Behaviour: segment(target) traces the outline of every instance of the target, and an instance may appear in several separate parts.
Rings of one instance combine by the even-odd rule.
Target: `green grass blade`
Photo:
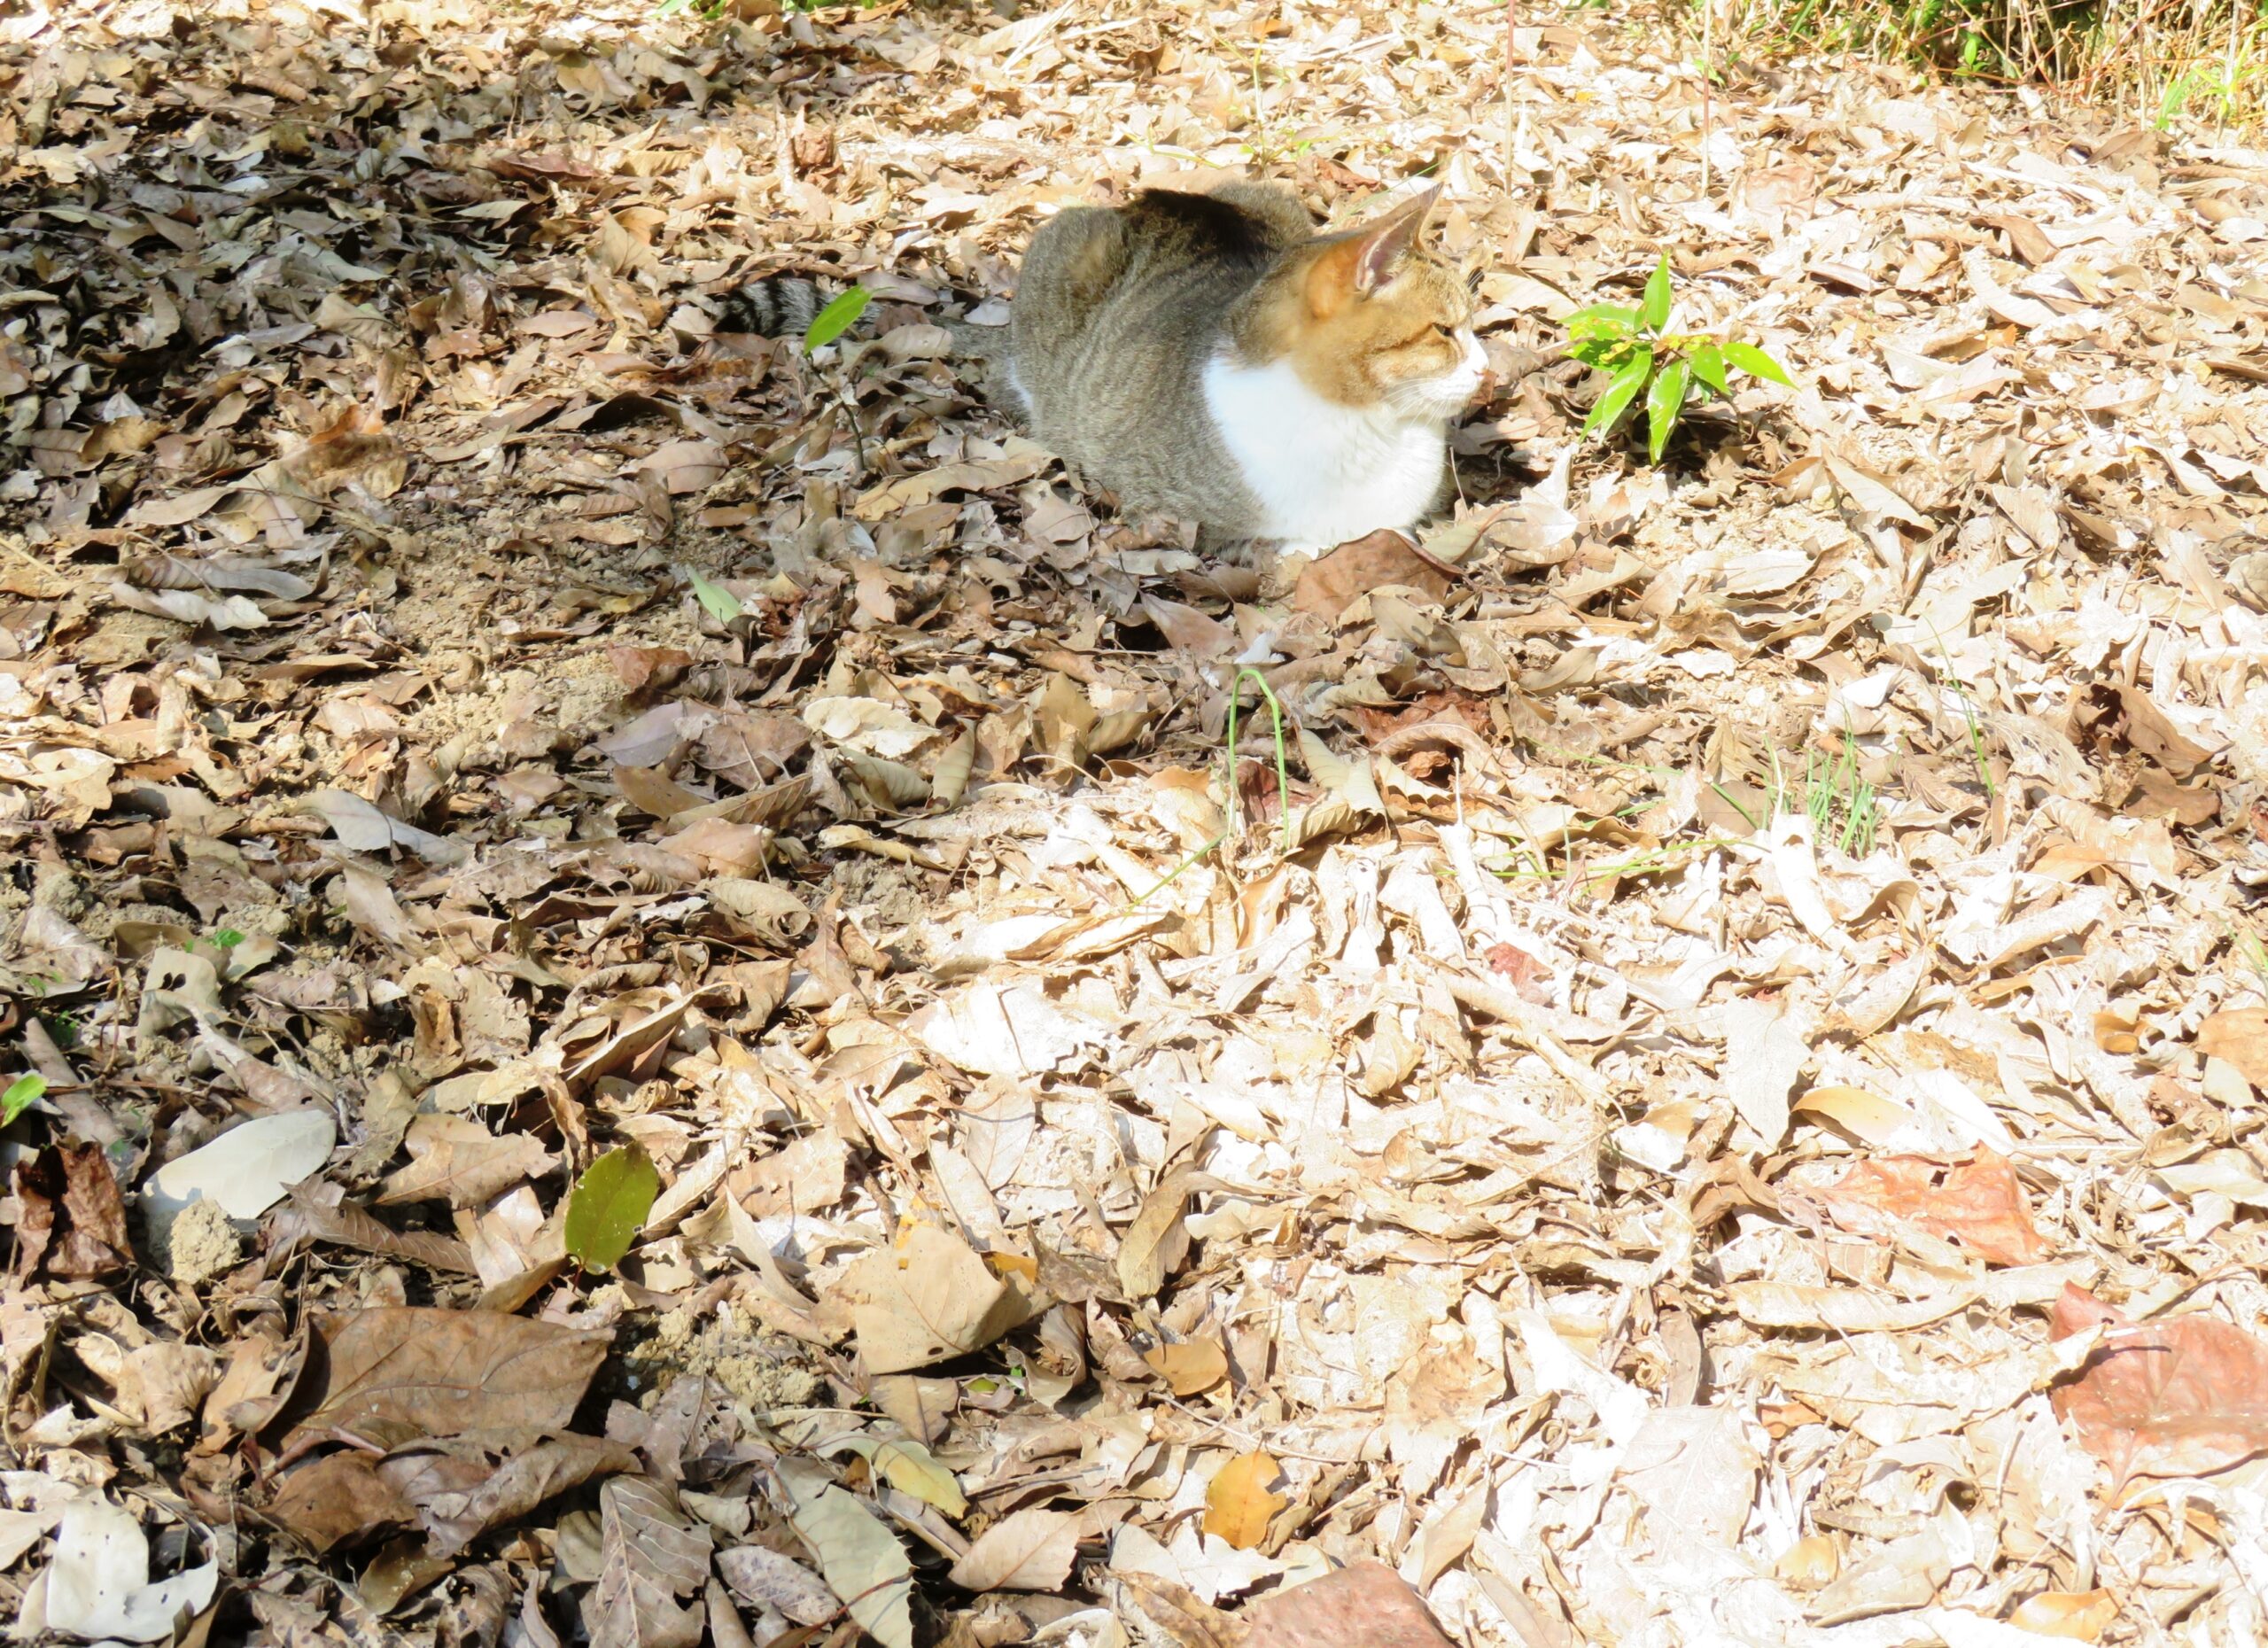
[[[48,1085],[45,1077],[34,1073],[17,1077],[0,1095],[0,1125],[11,1123],[43,1096]]]

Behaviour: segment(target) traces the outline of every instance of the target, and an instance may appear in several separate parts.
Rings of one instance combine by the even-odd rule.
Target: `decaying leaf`
[[[707,1578],[711,1545],[707,1534],[691,1525],[665,1486],[642,1475],[613,1476],[601,1491],[602,1566],[587,1615],[592,1642],[599,1648],[695,1648],[703,1638],[706,1610],[699,1597]]]

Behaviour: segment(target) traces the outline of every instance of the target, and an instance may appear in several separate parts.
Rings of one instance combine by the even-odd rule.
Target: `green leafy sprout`
[[[807,356],[834,342],[856,323],[870,302],[873,295],[866,288],[853,286],[839,294],[814,315],[805,330],[804,351]]]
[[[1658,463],[1692,393],[1729,395],[1729,377],[1736,372],[1792,386],[1792,381],[1780,362],[1752,343],[1730,338],[1666,331],[1673,300],[1668,257],[1664,254],[1649,277],[1639,307],[1599,303],[1575,312],[1565,319],[1571,356],[1609,375],[1609,383],[1594,405],[1584,426],[1584,435],[1611,435],[1643,397],[1647,410],[1649,460]]]
[[[39,1074],[26,1074],[15,1079],[0,1094],[0,1127],[12,1123],[43,1096],[48,1085],[46,1078]]]

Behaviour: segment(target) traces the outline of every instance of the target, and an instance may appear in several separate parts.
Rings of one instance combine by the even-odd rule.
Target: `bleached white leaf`
[[[149,1544],[137,1519],[128,1512],[91,1496],[65,1508],[57,1533],[53,1557],[44,1574],[43,1604],[47,1628],[93,1641],[156,1642],[169,1636],[181,1615],[198,1612],[210,1603],[218,1582],[218,1562],[210,1562],[153,1583],[149,1579]]]
[[[199,1199],[215,1201],[233,1219],[255,1219],[327,1162],[337,1138],[336,1123],[326,1110],[309,1108],[252,1118],[231,1128],[212,1142],[165,1164],[143,1186],[146,1203],[172,1213]]]

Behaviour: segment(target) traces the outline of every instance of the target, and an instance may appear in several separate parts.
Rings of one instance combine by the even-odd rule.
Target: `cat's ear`
[[[1386,284],[1394,267],[1411,246],[1425,226],[1440,192],[1440,184],[1434,184],[1372,225],[1358,240],[1362,249],[1355,268],[1355,290],[1365,294]]]
[[[1316,261],[1309,274],[1308,290],[1310,310],[1319,318],[1327,318],[1355,299],[1367,296],[1386,284],[1397,264],[1415,243],[1440,192],[1437,184],[1372,222],[1361,231],[1337,241]]]

